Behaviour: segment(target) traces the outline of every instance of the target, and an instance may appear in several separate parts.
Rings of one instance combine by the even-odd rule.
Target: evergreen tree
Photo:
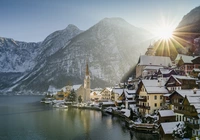
[[[79,104],[80,103],[82,102],[82,98],[81,95],[79,95],[78,100]]]
[[[69,100],[73,102],[76,100],[76,94],[74,90],[75,89],[71,90],[71,92],[68,97]]]

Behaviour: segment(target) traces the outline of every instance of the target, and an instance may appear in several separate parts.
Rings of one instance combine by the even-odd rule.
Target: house
[[[180,110],[184,115],[184,120],[187,126],[189,126],[192,130],[192,134],[193,136],[197,136],[200,135],[200,126],[199,128],[200,124],[200,92],[199,90],[194,93],[195,94],[185,96],[185,97],[182,104],[182,110]]]
[[[106,87],[106,88],[102,90],[101,95],[101,101],[111,101],[112,89],[113,88]]]
[[[129,108],[129,106],[136,103],[135,99],[136,91],[136,90],[123,89],[123,91],[121,95],[119,96],[118,100],[123,102],[120,103],[125,104],[125,107],[128,108]]]
[[[167,94],[169,93],[167,89],[164,87],[164,83],[161,82],[163,81],[153,80],[142,80],[139,82],[138,89],[136,91],[136,106],[138,107],[139,111],[142,115],[151,114],[152,114],[161,107],[163,106],[163,95]]]
[[[162,140],[170,140],[174,139],[173,134],[173,132],[177,127],[178,126],[183,124],[183,122],[164,122],[166,123],[161,123],[159,129],[160,133],[159,133]]]
[[[102,98],[101,91],[104,89],[100,88],[96,88],[92,90],[90,94],[91,101],[97,101],[101,99]]]
[[[172,110],[174,110],[175,115],[176,113],[176,120],[179,121],[185,121],[183,109],[183,100],[184,100],[186,96],[194,96],[192,95],[200,96],[200,91],[197,90],[196,92],[193,88],[193,90],[177,90],[172,93],[169,97],[170,97],[171,106]]]
[[[198,78],[200,73],[200,69],[198,68],[194,68],[190,74],[192,77]]]
[[[187,89],[192,89],[198,87],[198,85],[196,83],[197,79],[195,78],[193,78],[189,76],[188,76],[172,75],[167,81],[165,85],[170,92],[172,92],[176,90]]]
[[[112,101],[117,101],[121,95],[123,93],[124,89],[119,87],[115,87],[114,89],[113,87],[111,98]]]
[[[148,77],[154,75],[156,73],[157,73],[158,70],[164,67],[158,66],[146,66],[143,71],[142,74],[142,78]]]
[[[176,116],[173,110],[160,110],[159,112],[158,110],[159,122],[158,120],[159,123],[168,122],[172,122],[176,121]]]
[[[160,78],[164,78],[166,80],[172,75],[177,75],[176,71],[172,69],[162,69],[160,68],[157,73],[159,79]]]
[[[81,97],[83,102],[84,102],[83,98],[84,99],[85,90],[83,86],[84,85],[78,84],[80,85],[73,85],[71,89],[72,91],[73,89],[76,94],[76,102],[78,102],[79,95]]]
[[[56,96],[55,95],[56,100],[64,100],[67,96],[68,98],[68,96],[71,92],[71,90],[72,86],[66,86],[61,89],[62,90],[57,91]]]
[[[141,76],[143,71],[146,66],[152,66],[167,67],[172,66],[172,62],[170,58],[170,57],[157,56],[153,56],[141,55],[137,64],[136,69],[136,78],[140,77]]]
[[[195,69],[194,64],[194,63],[192,63],[195,62],[197,61],[194,61],[194,60],[194,59],[198,58],[195,56],[191,56],[180,54],[178,54],[175,60],[175,62],[179,68],[179,70],[184,71],[186,75],[187,74],[190,74],[192,71],[194,67]],[[192,62],[192,59],[193,61],[193,62]]]

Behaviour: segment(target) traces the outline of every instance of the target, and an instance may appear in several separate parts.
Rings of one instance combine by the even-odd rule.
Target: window
[[[162,95],[161,94],[160,99],[162,99]]]
[[[154,99],[157,100],[157,95],[156,96],[155,94]]]
[[[149,100],[149,96],[147,96],[148,101]]]
[[[157,103],[155,103],[154,106],[157,107]]]
[[[162,103],[160,103],[160,108],[162,105]]]

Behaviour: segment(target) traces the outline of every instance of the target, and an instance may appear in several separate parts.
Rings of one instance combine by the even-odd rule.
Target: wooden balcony
[[[150,110],[150,106],[138,105],[135,106],[143,109],[147,109]]]
[[[197,117],[197,113],[195,112],[191,112],[183,110],[174,110],[174,114],[175,113],[185,114],[183,115],[185,116],[188,117],[186,116],[191,117]]]
[[[139,96],[138,101],[144,102],[147,102],[147,98],[145,97],[140,97]]]

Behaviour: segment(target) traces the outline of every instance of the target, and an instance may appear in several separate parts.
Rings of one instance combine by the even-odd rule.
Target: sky
[[[29,42],[36,42],[43,41],[48,35],[57,30],[61,30],[67,27],[68,24],[73,24],[82,30],[86,30],[97,23],[101,20],[105,18],[119,17],[124,19],[129,23],[137,27],[143,28],[151,31],[163,21],[172,23],[175,28],[183,17],[185,15],[191,11],[194,7],[200,6],[199,0],[0,0],[0,37],[12,38],[15,40]]]

